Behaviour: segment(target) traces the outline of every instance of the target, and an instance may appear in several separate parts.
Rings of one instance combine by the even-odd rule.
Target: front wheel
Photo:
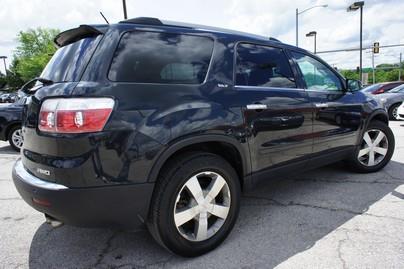
[[[364,133],[360,145],[355,149],[354,153],[349,162],[352,168],[358,172],[367,173],[379,171],[381,169],[389,162],[394,152],[395,142],[393,133],[387,124],[383,122],[377,121],[372,121],[367,128]]]
[[[176,254],[189,257],[201,255],[215,248],[225,239],[232,229],[238,216],[240,197],[240,186],[237,174],[231,165],[221,157],[213,154],[200,152],[194,152],[185,154],[171,161],[163,170],[156,185],[149,218],[148,227],[153,236],[160,244]]]
[[[389,119],[392,120],[397,120],[398,116],[398,109],[401,104],[400,102],[399,104],[395,104],[391,106],[388,112],[389,116]]]

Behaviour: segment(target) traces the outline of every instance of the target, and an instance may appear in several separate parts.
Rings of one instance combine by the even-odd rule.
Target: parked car
[[[0,103],[12,103],[16,101],[18,96],[17,95],[16,93],[5,93],[0,96]]]
[[[364,92],[376,95],[379,94],[383,93],[388,92],[394,88],[396,87],[404,84],[404,81],[397,81],[395,82],[391,82],[377,83],[364,88],[361,90]]]
[[[110,25],[94,26],[84,25],[61,33],[54,39],[59,49],[45,68],[34,89],[29,90],[33,95],[27,101],[23,123],[24,142],[21,159],[13,167],[13,179],[18,192],[27,203],[45,215],[48,222],[55,226],[65,224],[90,227],[112,226],[130,228],[145,224],[158,243],[175,253],[184,256],[197,256],[214,249],[228,236],[236,221],[241,201],[241,192],[251,188],[259,181],[266,181],[291,172],[301,172],[344,159],[356,171],[367,173],[380,170],[389,162],[394,150],[394,137],[388,125],[388,115],[381,104],[359,90],[359,82],[346,79],[320,58],[302,49],[265,37],[205,26],[168,22],[152,18],[137,18]]]
[[[404,85],[401,85],[385,93],[376,95],[375,99],[376,98],[379,99],[384,105],[387,111],[388,111],[390,121],[391,120],[396,120],[398,115],[397,112],[398,108],[404,100]]]
[[[0,106],[0,140],[8,141],[13,149],[19,152],[23,144],[23,138],[21,126],[22,120],[22,114],[24,102],[24,97],[12,104],[5,104]]]
[[[404,120],[404,102],[398,107],[397,111],[397,115],[396,119],[399,120]]]

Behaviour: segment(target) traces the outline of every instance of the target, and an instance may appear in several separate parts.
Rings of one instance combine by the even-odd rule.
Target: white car
[[[399,107],[397,110],[397,114],[396,119],[399,120],[404,120],[404,101]]]

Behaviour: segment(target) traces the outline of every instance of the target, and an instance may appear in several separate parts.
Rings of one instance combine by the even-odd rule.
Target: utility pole
[[[363,20],[363,11],[364,1],[359,1],[361,2],[356,2],[349,6],[347,9],[348,12],[355,11],[359,9],[360,11],[360,56],[359,73],[360,79],[362,82],[362,52],[363,46],[362,46]]]
[[[127,17],[127,13],[126,4],[126,0],[122,0],[123,8],[124,18],[126,21]]]
[[[397,80],[401,81],[401,75],[402,61],[402,54],[400,51],[400,55],[399,70],[399,79]]]
[[[375,72],[374,59],[374,55],[375,57],[374,52],[374,50],[372,50],[372,79],[373,83],[371,84],[375,84]]]

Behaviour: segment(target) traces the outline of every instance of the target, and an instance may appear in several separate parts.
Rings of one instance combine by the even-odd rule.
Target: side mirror
[[[362,89],[362,84],[359,80],[347,79],[346,81],[347,89],[348,91],[353,92],[358,91]]]

